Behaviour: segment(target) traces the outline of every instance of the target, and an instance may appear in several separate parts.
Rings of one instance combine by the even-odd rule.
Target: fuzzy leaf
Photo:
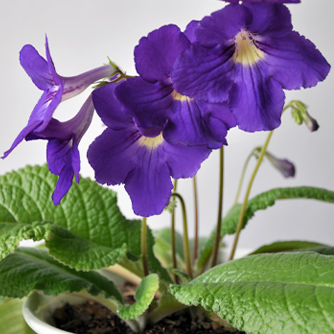
[[[249,200],[246,209],[243,227],[244,228],[248,222],[254,215],[257,210],[264,210],[275,204],[276,200],[289,199],[312,199],[330,203],[334,203],[334,192],[325,189],[312,187],[303,187],[283,188],[276,188],[260,194]],[[224,218],[221,231],[221,237],[228,234],[235,234],[241,209],[241,205],[236,203],[228,212]],[[209,238],[200,256],[197,264],[199,268],[203,267],[211,255],[214,243],[215,235],[215,230]]]
[[[104,294],[106,298],[113,298],[122,304],[122,296],[112,282],[96,272],[80,272],[63,265],[49,256],[47,250],[43,249],[29,248],[19,247],[14,254],[13,252],[0,262],[0,295],[13,298],[22,298],[28,295],[32,290],[42,290],[45,294],[55,296],[64,292],[78,292],[85,289],[92,295],[96,296],[100,294]]]
[[[158,291],[159,287],[159,279],[156,274],[152,274],[145,277],[141,282],[136,291],[135,298],[136,302],[131,305],[120,305],[117,310],[118,314],[124,319],[134,319],[138,317],[144,313],[148,308],[152,301],[156,292]]]
[[[25,300],[15,299],[6,299],[0,306],[0,333],[11,334],[34,334],[35,332],[31,330],[29,326],[26,323],[22,315],[22,307]]]
[[[249,334],[279,334],[283,333],[296,334],[323,333],[334,333],[334,257],[319,254],[312,252],[304,253],[285,253],[253,255],[218,266],[200,276],[188,284],[171,286],[170,291],[180,302],[189,305],[200,305],[209,311],[214,312],[237,328],[245,331]]]
[[[46,240],[46,246],[50,249],[50,253],[61,261],[78,270],[96,270],[117,263],[127,254],[131,260],[136,261],[141,258],[140,236],[141,224],[139,220],[126,220],[117,206],[117,198],[116,193],[87,178],[82,178],[79,185],[75,183],[59,205],[54,206],[51,197],[58,177],[49,172],[47,165],[43,166],[28,166],[15,172],[8,173],[0,177],[0,254],[2,258],[13,251],[22,239]],[[154,256],[152,248],[154,243],[152,232],[148,229],[148,258],[151,269],[159,273],[162,278],[170,281],[170,278]]]
[[[252,252],[250,255],[258,254],[263,253],[275,253],[279,252],[296,251],[303,251],[304,249],[311,250],[314,248],[319,247],[329,247],[322,244],[313,242],[305,241],[278,241],[280,242],[275,242],[268,245],[265,245]]]

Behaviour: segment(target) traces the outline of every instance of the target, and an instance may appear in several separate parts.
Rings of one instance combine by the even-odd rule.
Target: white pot
[[[39,292],[34,292],[26,301],[23,306],[22,310],[24,319],[31,329],[35,331],[38,334],[74,334],[71,332],[65,331],[54,327],[54,322],[52,316],[53,313],[56,308],[61,307],[68,302],[72,304],[72,305],[79,304],[87,300],[86,298],[80,296],[76,296],[71,294],[62,294],[55,297],[51,296],[47,296]]]

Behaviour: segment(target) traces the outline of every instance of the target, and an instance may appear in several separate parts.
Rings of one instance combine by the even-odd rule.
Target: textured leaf
[[[155,274],[151,274],[144,278],[141,282],[136,291],[135,298],[136,302],[131,305],[120,305],[117,310],[119,315],[124,319],[134,319],[138,317],[144,313],[148,308],[152,301],[156,292],[158,291],[159,287],[159,277]]]
[[[29,326],[26,324],[22,315],[22,307],[25,300],[15,299],[8,299],[0,305],[0,333],[9,334],[34,334],[35,332],[31,330]]]
[[[304,249],[311,250],[313,249],[311,248],[322,247],[329,247],[327,246],[319,243],[306,241],[278,241],[280,242],[275,242],[268,245],[265,245],[252,252],[250,255],[258,254],[263,253],[275,253],[280,252],[295,251],[299,251]]]
[[[130,221],[124,218],[117,205],[117,198],[116,193],[87,178],[82,178],[79,185],[74,183],[60,205],[54,206],[51,197],[58,177],[49,172],[47,165],[41,166],[28,166],[16,172],[8,173],[0,177],[0,246],[0,256],[4,257],[15,249],[22,239],[46,240],[46,245],[50,250],[50,254],[56,257],[62,262],[79,270],[96,270],[117,263],[127,254],[130,259],[135,261],[141,258],[140,235],[141,223],[138,219]],[[152,232],[148,229],[148,256],[151,269],[159,273],[162,279],[171,281],[168,275],[154,256],[152,248],[154,243]]]
[[[276,334],[287,333],[291,334],[322,333],[334,333],[334,257],[319,254],[312,252],[304,253],[284,253],[255,255],[226,263],[216,267],[197,278],[190,283],[179,286],[175,285],[171,286],[170,291],[180,302],[189,305],[202,305],[206,310],[214,312],[237,328],[245,331],[249,334],[255,333],[264,334]]]
[[[0,295],[15,298],[22,298],[26,296],[33,290],[42,290],[45,294],[54,296],[64,292],[77,292],[85,289],[92,295],[96,296],[100,294],[104,294],[106,298],[113,298],[122,304],[122,296],[112,282],[96,272],[80,272],[63,265],[52,258],[45,249],[28,248],[20,247],[13,253],[9,255],[0,262]]]
[[[256,211],[265,209],[275,204],[276,200],[289,199],[310,199],[322,201],[330,203],[334,203],[334,192],[325,189],[312,187],[306,187],[283,188],[276,188],[260,194],[251,199],[247,204],[243,226],[243,229],[248,222],[254,215]],[[221,237],[228,234],[235,234],[241,209],[241,204],[235,204],[224,217],[221,232]],[[214,231],[209,238],[198,260],[198,267],[202,268],[208,260],[211,255],[214,243],[215,231]]]

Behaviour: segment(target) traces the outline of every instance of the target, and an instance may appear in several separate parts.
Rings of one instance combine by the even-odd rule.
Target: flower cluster
[[[47,159],[50,171],[60,176],[53,198],[57,205],[70,187],[74,176],[79,182],[80,161],[78,143],[89,126],[94,109],[107,127],[103,133],[94,140],[88,151],[88,159],[95,172],[96,179],[99,183],[111,185],[124,184],[133,204],[134,213],[145,217],[161,213],[169,201],[173,187],[171,178],[177,179],[193,177],[212,150],[218,149],[227,144],[226,137],[229,129],[236,126],[242,130],[251,132],[276,129],[279,125],[285,98],[284,90],[300,89],[314,86],[328,75],[330,66],[312,42],[293,30],[290,12],[283,3],[298,3],[298,0],[275,1],[245,0],[240,4],[237,0],[225,0],[231,3],[199,21],[191,21],[183,33],[176,25],[167,25],[153,31],[141,39],[134,52],[135,62],[138,75],[134,77],[125,76],[118,68],[107,65],[72,78],[61,77],[56,73],[46,41],[46,60],[42,58],[32,46],[28,45],[21,50],[21,64],[37,87],[44,92],[30,117],[28,124],[21,132],[9,150],[5,153],[4,158],[24,139],[48,139]],[[95,89],[77,115],[67,122],[60,122],[53,118],[53,113],[60,102],[79,93],[94,82],[105,77],[110,77],[101,87]]]

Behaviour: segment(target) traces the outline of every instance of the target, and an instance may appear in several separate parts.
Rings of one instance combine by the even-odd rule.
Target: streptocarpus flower
[[[299,3],[302,1],[298,0],[221,0],[224,1],[229,2],[235,4],[239,3],[241,1],[245,3],[247,2],[252,3],[286,3]]]
[[[212,102],[218,102],[229,101],[229,105],[236,118],[239,128],[248,131],[272,130],[280,125],[280,119],[285,97],[283,89],[291,90],[315,86],[320,81],[324,80],[329,71],[330,66],[312,42],[292,30],[291,17],[290,13],[286,6],[278,4],[261,3],[257,4],[244,3],[229,5],[205,18],[200,22],[196,32],[197,41],[181,55],[176,62],[172,78],[175,89],[180,93],[196,99],[200,99]]]
[[[160,214],[167,205],[173,188],[171,178],[184,178],[193,177],[200,167],[201,162],[207,158],[211,150],[204,146],[190,146],[180,143],[171,143],[165,137],[165,129],[163,125],[168,122],[168,116],[162,112],[155,118],[155,124],[144,129],[135,122],[135,115],[124,106],[115,96],[115,90],[120,84],[110,84],[93,91],[93,99],[95,108],[102,121],[107,125],[107,129],[90,145],[88,152],[88,159],[95,172],[95,178],[99,183],[111,185],[123,184],[132,201],[133,209],[136,214],[147,217],[156,214]],[[147,118],[151,117],[149,112]]]
[[[47,161],[49,169],[52,173],[59,176],[52,198],[55,205],[59,204],[61,200],[69,190],[72,184],[74,175],[75,176],[76,182],[79,183],[80,159],[78,144],[91,123],[94,111],[94,107],[91,95],[90,95],[78,113],[71,119],[65,122],[60,122],[53,118],[50,120],[45,129],[39,132],[30,133],[25,140],[48,139],[47,152]]]
[[[115,90],[115,94],[125,107],[133,113],[136,123],[143,131],[155,129],[157,134],[164,130],[164,136],[169,142],[186,144],[191,146],[196,145],[206,145],[210,148],[220,148],[222,144],[226,144],[226,135],[229,128],[235,126],[235,119],[225,103],[211,103],[204,101],[199,101],[180,94],[175,90],[171,78],[172,69],[177,57],[191,45],[190,40],[197,23],[192,21],[183,34],[176,25],[167,25],[151,32],[147,37],[143,37],[135,49],[135,57],[136,67],[140,77],[126,80]],[[169,120],[166,125],[166,116]]]
[[[20,52],[20,61],[22,66],[37,87],[44,92],[42,96],[33,110],[28,121],[27,125],[19,134],[8,151],[5,152],[2,158],[6,158],[17,145],[25,138],[30,135],[36,135],[45,129],[52,118],[52,116],[59,103],[80,93],[93,83],[98,80],[112,75],[115,70],[111,65],[105,65],[73,77],[63,77],[57,74],[49,51],[48,41],[46,37],[46,60],[40,56],[36,49],[30,45],[25,45]]]

